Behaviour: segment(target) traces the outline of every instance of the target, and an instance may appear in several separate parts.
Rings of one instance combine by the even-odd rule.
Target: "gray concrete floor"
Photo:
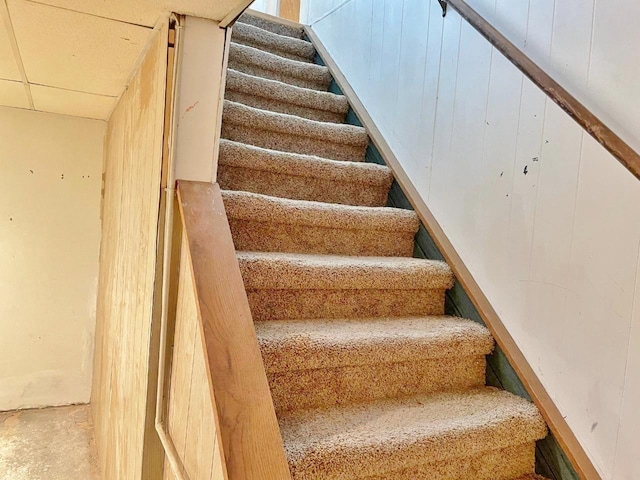
[[[100,480],[99,476],[90,410],[88,405],[73,406],[6,412],[0,412],[0,480]]]

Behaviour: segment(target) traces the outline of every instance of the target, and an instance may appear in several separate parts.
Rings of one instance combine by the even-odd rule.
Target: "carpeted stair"
[[[364,128],[350,125],[315,121],[287,114],[259,109],[228,100],[224,100],[222,132],[223,137],[233,141],[241,142],[269,149],[316,156],[334,160],[349,161],[363,161],[368,143],[368,137]]]
[[[299,200],[314,200],[329,203],[368,206],[384,206],[393,178],[390,170],[386,167],[370,163],[334,161],[317,157],[265,149],[246,144],[221,139],[218,172],[218,181],[223,188],[246,191]]]
[[[349,105],[345,97],[327,92],[307,89],[264,78],[258,77],[229,69],[227,73],[226,91],[225,95],[226,99],[261,109],[265,109],[276,112],[294,115],[314,120],[340,123],[344,121]]]
[[[415,212],[384,207],[393,176],[387,167],[363,162],[369,139],[364,128],[343,124],[349,105],[344,97],[327,92],[331,78],[327,68],[311,63],[316,52],[301,28],[245,13],[233,29],[225,100],[218,175],[242,273],[293,480],[545,480],[533,474],[535,441],[546,436],[546,425],[534,405],[518,397],[485,385],[485,356],[493,350],[493,340],[486,328],[472,321],[444,315],[444,296],[455,280],[450,267],[443,262],[412,258],[413,240],[419,224]]]
[[[326,67],[304,62],[300,62],[232,41],[230,45],[228,67],[232,69],[252,75],[280,81],[293,85],[323,91],[327,90],[331,80],[331,75]]]
[[[409,210],[400,212],[383,207],[361,207],[286,199],[245,192],[225,191],[223,196],[227,213],[237,249],[255,251],[300,252],[347,255],[411,256],[413,252],[413,240],[419,225],[415,214]]]

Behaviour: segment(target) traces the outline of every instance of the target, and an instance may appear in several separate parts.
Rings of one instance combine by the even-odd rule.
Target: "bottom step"
[[[379,480],[450,480],[512,480],[534,472],[535,441],[546,436],[546,424],[533,404],[506,392],[486,387],[460,392],[411,397],[336,408],[310,410],[281,415],[279,420],[293,480],[352,480],[356,479]]]

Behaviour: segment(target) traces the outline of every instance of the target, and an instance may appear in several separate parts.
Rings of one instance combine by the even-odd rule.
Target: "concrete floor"
[[[0,480],[100,480],[93,436],[93,428],[89,405],[73,406],[6,412],[0,412]]]

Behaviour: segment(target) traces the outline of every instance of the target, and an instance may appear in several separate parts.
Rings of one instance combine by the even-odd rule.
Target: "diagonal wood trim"
[[[472,26],[525,75],[550,97],[559,106],[633,174],[636,178],[640,179],[640,155],[633,149],[572,95],[536,64],[523,52],[506,38],[463,0],[445,0],[447,4]]]
[[[456,278],[470,298],[487,327],[513,367],[531,398],[538,408],[577,472],[583,480],[601,480],[600,476],[553,401],[494,309],[415,187],[373,121],[371,117],[344,75],[329,54],[326,48],[311,28],[305,26],[305,31],[342,92],[348,98],[352,108],[366,129],[372,141],[393,173],[395,178],[446,261],[455,273]]]
[[[204,332],[204,344],[211,396],[218,420],[229,480],[286,480],[291,478],[270,391],[228,222],[218,184],[186,181],[178,181],[178,198],[183,229],[188,247],[198,308],[198,315]]]
[[[219,22],[219,27],[225,29],[232,26],[242,14],[246,10],[250,7],[254,0],[244,0],[236,6]]]

